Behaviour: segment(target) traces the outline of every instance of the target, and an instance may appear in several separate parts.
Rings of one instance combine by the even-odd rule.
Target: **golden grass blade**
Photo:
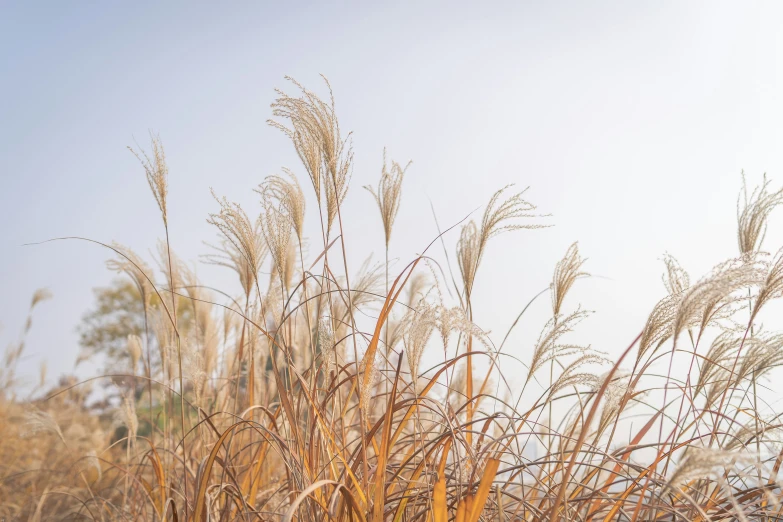
[[[479,487],[475,495],[471,496],[470,505],[470,511],[465,522],[477,522],[481,513],[483,510],[491,490],[492,485],[495,479],[500,462],[498,458],[489,458],[484,469],[482,478],[479,484]]]
[[[451,437],[446,437],[433,446],[417,466],[413,472],[406,488],[405,493],[399,503],[394,518],[394,522],[401,522],[409,499],[423,470],[428,463],[431,456],[443,445],[441,461],[438,468],[440,475],[444,474],[448,453],[451,447],[452,441]]]
[[[455,516],[455,522],[466,522],[467,511],[468,499],[466,498],[461,498],[458,503]]]
[[[375,495],[373,509],[373,520],[383,520],[383,510],[386,498],[386,468],[388,460],[390,448],[391,427],[393,415],[395,398],[397,393],[397,388],[400,378],[400,371],[403,358],[400,354],[398,361],[395,377],[390,395],[388,401],[382,435],[381,445],[378,457],[376,472]]]
[[[224,431],[216,442],[207,459],[204,464],[194,502],[195,506],[194,521],[199,522],[206,518],[205,508],[206,506],[206,497],[210,476],[214,463],[223,444],[226,440],[236,428],[246,423],[246,421],[241,421],[230,426]]]
[[[160,458],[153,446],[151,449],[151,453],[147,453],[146,456],[150,461],[157,481],[158,499],[159,505],[155,507],[160,515],[162,513],[167,499],[166,495],[165,474]]]
[[[445,470],[452,439],[448,438],[444,444],[441,459],[438,468],[438,477],[433,489],[433,512],[434,522],[447,522],[448,518],[448,511],[446,491],[446,481]]]

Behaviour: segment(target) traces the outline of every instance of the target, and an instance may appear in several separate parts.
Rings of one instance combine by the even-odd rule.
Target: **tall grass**
[[[783,250],[771,256],[762,249],[767,219],[783,198],[766,180],[754,191],[743,190],[737,208],[738,254],[694,283],[671,255],[664,258],[666,296],[652,306],[648,320],[615,360],[570,338],[590,312],[570,300],[569,293],[589,273],[576,243],[555,266],[550,286],[551,315],[533,346],[525,349],[527,374],[510,384],[501,369],[508,356],[501,345],[474,322],[474,290],[488,243],[504,233],[547,227],[548,221],[521,192],[501,188],[486,204],[481,220],[458,223],[445,231],[399,271],[388,260],[407,167],[385,159],[377,188],[368,187],[378,206],[386,256],[384,265],[351,270],[346,255],[345,220],[365,218],[341,213],[352,170],[351,136],[341,131],[330,86],[327,100],[293,81],[294,96],[278,90],[270,123],[288,135],[307,175],[301,178],[314,194],[320,226],[310,255],[305,247],[305,192],[293,171],[267,178],[258,186],[259,210],[250,211],[215,195],[218,210],[207,218],[220,237],[203,261],[233,269],[242,292],[239,296],[208,288],[174,255],[168,229],[168,171],[162,142],[153,135],[151,152],[136,151],[162,215],[161,279],[132,251],[114,243],[108,267],[131,279],[144,308],[145,335],[128,338],[128,370],[110,376],[122,393],[113,415],[95,416],[86,405],[87,383],[61,382],[57,389],[25,399],[15,396],[14,368],[23,351],[23,340],[9,347],[0,380],[0,515],[10,520],[328,520],[458,522],[529,520],[776,520],[781,518],[779,470],[783,461],[780,420],[769,400],[778,398],[764,377],[783,362],[783,336],[761,325],[765,307],[783,295]],[[456,235],[456,271],[436,260],[438,248]]]

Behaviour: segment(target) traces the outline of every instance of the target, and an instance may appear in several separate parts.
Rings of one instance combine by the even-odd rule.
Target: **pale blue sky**
[[[458,221],[505,184],[531,185],[528,198],[552,216],[553,229],[502,236],[492,244],[477,280],[477,323],[492,331],[497,343],[526,300],[548,284],[553,266],[572,241],[579,240],[590,271],[603,277],[581,283],[573,300],[599,312],[582,329],[584,339],[600,349],[617,352],[641,330],[646,314],[662,293],[660,256],[668,249],[696,277],[735,252],[734,207],[743,167],[754,182],[765,172],[783,184],[782,11],[780,4],[745,2],[574,2],[335,4],[212,3],[2,2],[0,8],[0,298],[3,343],[17,339],[33,289],[47,285],[56,296],[37,311],[25,366],[31,373],[41,356],[50,359],[52,374],[70,370],[77,351],[75,326],[92,301],[91,289],[111,279],[103,264],[108,254],[89,244],[63,243],[24,248],[21,244],[69,234],[122,242],[145,254],[162,234],[159,215],[139,165],[125,148],[136,139],[145,146],[148,128],[161,132],[170,165],[170,215],[173,246],[182,257],[193,260],[206,250],[200,241],[215,238],[204,218],[215,209],[208,187],[255,210],[254,186],[284,165],[302,173],[285,138],[266,124],[275,87],[285,87],[283,75],[290,75],[322,93],[318,72],[331,79],[343,128],[353,130],[357,164],[345,208],[347,241],[382,255],[381,227],[373,201],[360,186],[377,181],[383,146],[399,161],[412,160],[391,254],[406,262],[436,235],[428,201],[432,201],[443,225]],[[536,335],[546,316],[548,303],[543,300],[507,347],[517,356],[528,358],[522,340]],[[203,265],[198,269],[210,285],[235,288],[232,275]],[[768,246],[780,246],[781,228],[773,225]]]

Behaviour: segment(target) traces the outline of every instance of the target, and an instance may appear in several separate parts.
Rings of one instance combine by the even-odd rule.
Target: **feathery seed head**
[[[577,278],[589,275],[585,272],[580,271],[582,266],[586,260],[580,257],[577,243],[573,243],[568,249],[562,260],[557,263],[555,270],[551,287],[551,293],[553,312],[554,317],[560,315],[562,304],[566,295],[573,285]]]
[[[401,192],[404,175],[411,163],[410,161],[404,168],[397,161],[392,161],[391,168],[387,167],[386,150],[384,147],[382,171],[377,190],[368,185],[363,187],[373,195],[379,208],[384,228],[386,247],[388,248],[395,219],[398,212],[401,199]]]
[[[501,197],[506,190],[513,185],[508,185],[495,193],[490,199],[484,212],[480,228],[472,221],[462,227],[461,235],[457,247],[457,256],[459,266],[466,292],[469,298],[475,280],[475,276],[484,253],[485,246],[490,239],[504,232],[522,229],[532,229],[543,228],[547,225],[514,222],[515,219],[545,217],[530,213],[537,208],[522,198],[527,188],[502,201]]]
[[[773,334],[765,332],[757,332],[751,337],[747,337],[742,345],[744,354],[736,373],[736,384],[751,376],[760,377],[773,369],[783,364],[783,334]]]
[[[414,389],[418,391],[419,366],[426,346],[437,324],[436,320],[437,308],[431,305],[422,299],[419,303],[410,323],[403,337],[404,348],[411,375],[411,381],[414,385]]]
[[[719,319],[728,315],[732,312],[731,305],[735,304],[738,300],[747,299],[747,294],[738,296],[736,292],[761,284],[767,275],[763,265],[752,260],[746,258],[730,260],[715,267],[710,275],[691,286],[682,294],[672,326],[672,336],[675,341],[682,331],[693,326],[697,326],[702,330]]]
[[[564,317],[553,318],[548,321],[541,333],[534,349],[529,371],[527,381],[546,363],[556,358],[567,357],[573,355],[585,356],[589,353],[590,348],[577,345],[560,343],[559,341],[562,336],[573,331],[576,325],[591,313],[580,309]]]
[[[360,366],[360,380],[361,386],[359,387],[360,405],[362,416],[362,420],[365,424],[369,422],[369,416],[371,409],[371,400],[373,393],[373,389],[380,378],[379,361],[374,358],[368,361],[366,356],[364,357]],[[369,374],[366,379],[363,375]]]
[[[738,244],[741,255],[748,255],[759,250],[766,233],[768,217],[775,208],[783,203],[783,189],[771,193],[769,187],[770,183],[764,175],[762,184],[754,189],[752,193],[748,195],[747,185],[744,172],[742,172],[743,187],[737,203]]]
[[[115,415],[115,423],[118,425],[124,426],[127,430],[128,443],[130,447],[134,447],[138,428],[138,419],[136,414],[135,403],[132,396],[123,394],[120,406]]]
[[[322,357],[324,367],[324,371],[327,376],[331,374],[332,371],[336,371],[336,353],[334,343],[334,335],[329,318],[325,316],[319,318],[317,326],[317,341]]]
[[[285,208],[277,202],[271,199],[267,194],[263,194],[264,198],[262,201],[264,211],[262,223],[262,233],[272,257],[275,268],[280,278],[281,282],[285,282],[286,269],[289,253],[289,244],[291,239],[293,226],[293,221],[290,215]]]
[[[209,263],[230,267],[238,273],[245,295],[249,296],[253,286],[256,284],[259,271],[267,252],[261,239],[260,229],[262,229],[260,217],[253,222],[237,203],[229,203],[225,197],[221,199],[216,196],[213,190],[213,196],[221,208],[219,214],[210,214],[207,222],[215,226],[225,239],[221,246],[214,247],[220,254],[207,257]]]
[[[108,260],[106,263],[107,268],[118,273],[123,273],[127,275],[137,287],[145,307],[149,304],[150,299],[154,293],[154,289],[151,282],[152,271],[142,258],[129,248],[114,242],[111,245],[116,250],[121,253],[117,258]]]
[[[690,285],[690,281],[688,273],[684,270],[676,259],[668,253],[665,253],[663,259],[665,264],[666,270],[662,278],[665,287],[669,295],[678,295],[685,291]]]
[[[584,367],[590,365],[601,365],[612,362],[600,353],[587,351],[565,367],[563,371],[555,382],[551,386],[549,392],[550,397],[554,396],[558,391],[566,387],[584,385],[594,389],[600,385],[600,377],[594,372],[583,371]]]
[[[302,95],[298,98],[287,95],[283,91],[277,90],[279,96],[272,105],[274,116],[289,120],[291,128],[273,120],[268,121],[271,125],[283,131],[291,140],[310,178],[320,206],[322,192],[325,196],[327,211],[327,232],[331,227],[339,206],[346,196],[352,167],[353,154],[349,135],[344,139],[342,138],[335,110],[334,98],[328,80],[322,76],[330,93],[330,103],[325,102],[290,77],[285,78],[290,81],[300,90]]]
[[[67,446],[64,436],[57,422],[50,413],[38,409],[30,405],[25,412],[23,423],[20,428],[20,437],[25,438],[29,438],[41,433],[48,433],[55,434]]]
[[[31,302],[30,309],[31,310],[39,303],[52,298],[52,292],[46,288],[40,288],[35,291],[32,298]]]
[[[753,305],[751,319],[755,318],[762,307],[771,300],[777,299],[783,296],[783,248],[777,252],[769,266],[765,277],[759,288],[758,294]]]
[[[256,191],[271,203],[274,202],[278,208],[283,208],[290,217],[292,222],[294,232],[299,240],[303,240],[303,232],[305,209],[305,201],[303,192],[295,176],[290,170],[283,168],[283,171],[288,179],[281,176],[268,176]]]
[[[472,220],[462,227],[459,240],[457,244],[457,259],[464,286],[466,291],[470,295],[480,259],[481,250],[480,237],[476,224]]]
[[[619,370],[614,373],[611,379],[607,384],[603,397],[604,404],[600,414],[598,432],[602,432],[613,422],[627,400],[634,395],[634,389],[632,385],[631,374],[623,370]],[[598,392],[601,387],[609,376],[609,372],[605,372],[598,380],[596,384],[593,388],[593,392]]]
[[[166,163],[165,152],[159,136],[151,133],[150,134],[152,149],[152,158],[142,149],[138,152],[129,146],[128,148],[136,157],[142,165],[145,171],[150,188],[162,214],[164,224],[167,228],[167,189],[168,168]]]
[[[714,339],[704,359],[694,391],[694,395],[698,395],[701,391],[705,391],[706,405],[711,405],[723,392],[729,385],[731,381],[731,369],[736,358],[737,351],[742,343],[743,334],[738,330],[726,329]]]
[[[713,477],[721,473],[724,469],[732,467],[739,462],[748,463],[755,459],[750,455],[735,451],[728,451],[720,449],[695,446],[688,446],[678,467],[667,481],[672,486],[677,487],[692,479]]]
[[[127,349],[131,360],[131,364],[132,372],[135,373],[136,367],[138,363],[142,356],[142,345],[140,337],[132,334],[127,336]]]

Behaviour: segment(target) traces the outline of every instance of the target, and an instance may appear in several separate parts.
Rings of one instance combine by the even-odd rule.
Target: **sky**
[[[783,107],[779,77],[783,70],[782,4],[770,2],[563,2],[281,3],[133,2],[0,2],[0,343],[18,340],[34,289],[48,287],[55,296],[36,311],[22,368],[33,381],[39,361],[48,359],[51,378],[74,370],[80,317],[93,305],[93,290],[115,277],[104,266],[110,252],[80,240],[22,246],[60,236],[80,236],[106,242],[115,240],[148,255],[164,230],[143,171],[126,146],[148,146],[148,131],[160,132],[169,162],[169,215],[172,246],[181,258],[196,262],[216,233],[205,220],[217,207],[209,188],[255,213],[259,205],[253,189],[267,176],[290,166],[306,190],[306,177],[285,137],[267,124],[277,87],[294,93],[286,74],[326,96],[320,73],[331,80],[342,129],[352,130],[356,165],[343,211],[350,266],[357,268],[368,250],[383,258],[382,226],[373,199],[361,186],[378,183],[384,146],[400,162],[414,161],[405,178],[402,204],[392,239],[391,255],[400,270],[437,235],[432,208],[444,229],[469,215],[480,220],[481,208],[496,190],[512,183],[522,190],[552,228],[510,233],[493,239],[477,276],[474,319],[498,343],[529,298],[548,286],[554,265],[577,239],[592,278],[579,281],[567,305],[597,311],[579,329],[580,340],[616,355],[641,331],[650,308],[664,295],[662,254],[674,254],[695,280],[720,261],[736,255],[736,204],[743,168],[752,186],[767,172],[776,187],[783,184]],[[525,316],[503,350],[524,360],[550,312],[545,296]],[[200,263],[197,270],[208,285],[237,290],[233,275]],[[781,246],[781,219],[773,218],[766,242],[770,250]],[[307,231],[315,237],[314,203],[310,197]],[[457,231],[444,238],[453,260]],[[77,370],[84,376],[94,369],[89,364]]]

